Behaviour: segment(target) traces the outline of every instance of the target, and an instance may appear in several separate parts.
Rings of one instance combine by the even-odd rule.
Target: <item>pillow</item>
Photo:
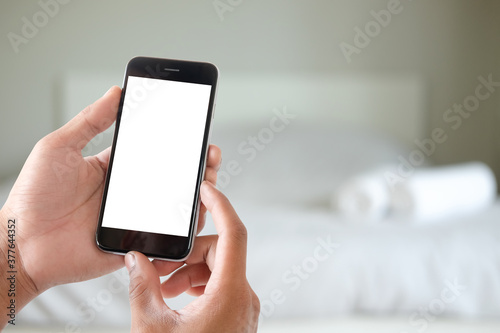
[[[326,205],[336,187],[347,178],[382,165],[398,163],[398,155],[409,153],[405,146],[381,132],[340,124],[314,124],[295,121],[290,121],[288,125],[273,129],[273,123],[256,125],[236,126],[228,126],[214,125],[212,142],[220,146],[222,150],[223,161],[219,175],[218,186],[235,201],[281,204],[299,204],[309,206]]]

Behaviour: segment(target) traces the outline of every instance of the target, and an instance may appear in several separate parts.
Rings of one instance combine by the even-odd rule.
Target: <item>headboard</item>
[[[272,117],[273,108],[285,108],[291,113],[295,114],[300,121],[323,124],[328,123],[347,124],[384,132],[405,143],[409,143],[425,135],[426,115],[424,82],[418,75],[408,74],[352,74],[342,73],[333,75],[318,73],[220,73],[215,119],[216,126],[237,126],[242,123],[255,122]],[[66,122],[88,104],[100,96],[112,85],[122,85],[122,73],[82,72],[71,72],[63,76],[56,86],[54,97],[59,125]]]

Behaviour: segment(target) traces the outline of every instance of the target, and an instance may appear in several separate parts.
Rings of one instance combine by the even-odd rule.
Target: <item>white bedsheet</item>
[[[292,318],[324,318],[356,313],[386,314],[396,313],[412,319],[413,326],[418,327],[423,316],[417,313],[421,310],[434,317],[456,315],[468,317],[500,317],[500,271],[497,266],[500,261],[500,202],[489,210],[474,216],[432,227],[414,227],[396,220],[373,226],[359,225],[337,218],[329,212],[273,207],[236,205],[241,218],[245,221],[249,232],[248,278],[262,301],[262,321]],[[53,288],[30,304],[19,316],[20,323],[60,324],[75,323],[85,330],[95,325],[127,326],[129,318],[126,272],[122,271],[88,282]],[[190,299],[184,296],[167,303],[174,307],[182,306]],[[213,232],[213,225],[209,220],[205,233]]]
[[[248,275],[264,306],[264,314],[269,313],[269,317],[328,316],[352,313],[399,313],[410,314],[422,308],[434,315],[489,316],[500,316],[500,202],[493,207],[479,214],[433,226],[415,227],[398,220],[387,221],[379,225],[357,225],[351,221],[341,220],[329,212],[319,211],[314,212],[290,208],[240,207],[239,211],[249,230],[250,237]],[[324,250],[316,250],[330,239],[339,245],[329,257]],[[273,290],[281,290],[283,295],[278,302],[272,302]]]

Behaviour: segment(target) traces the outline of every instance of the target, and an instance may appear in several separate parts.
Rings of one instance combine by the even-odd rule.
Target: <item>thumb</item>
[[[97,135],[111,126],[116,119],[121,93],[121,88],[114,86],[109,89],[107,93],[95,102],[87,107],[65,125],[57,131],[60,139],[65,146],[83,149],[87,143]]]
[[[140,253],[134,251],[126,254],[125,259],[125,264],[129,273],[130,278],[129,291],[129,295],[132,317],[132,327],[137,324],[142,326],[145,324],[154,325],[155,321],[154,314],[161,314],[165,310],[169,310],[162,298],[160,287],[160,281],[158,273],[153,264],[149,261],[147,257]]]

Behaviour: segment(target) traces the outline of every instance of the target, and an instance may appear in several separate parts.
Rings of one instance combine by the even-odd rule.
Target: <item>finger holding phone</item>
[[[260,307],[259,300],[246,279],[246,264],[247,234],[246,229],[226,197],[208,182],[203,182],[201,189],[201,198],[204,204],[211,213],[219,236],[198,236],[194,249],[182,268],[175,270],[183,264],[156,260],[151,262],[143,255],[137,252],[132,252],[126,255],[125,260],[130,276],[130,301],[132,313],[132,332],[256,332]],[[184,308],[177,311],[170,309],[165,303],[162,297],[175,297],[183,292],[199,297]],[[161,284],[158,277],[173,273],[168,280]]]

